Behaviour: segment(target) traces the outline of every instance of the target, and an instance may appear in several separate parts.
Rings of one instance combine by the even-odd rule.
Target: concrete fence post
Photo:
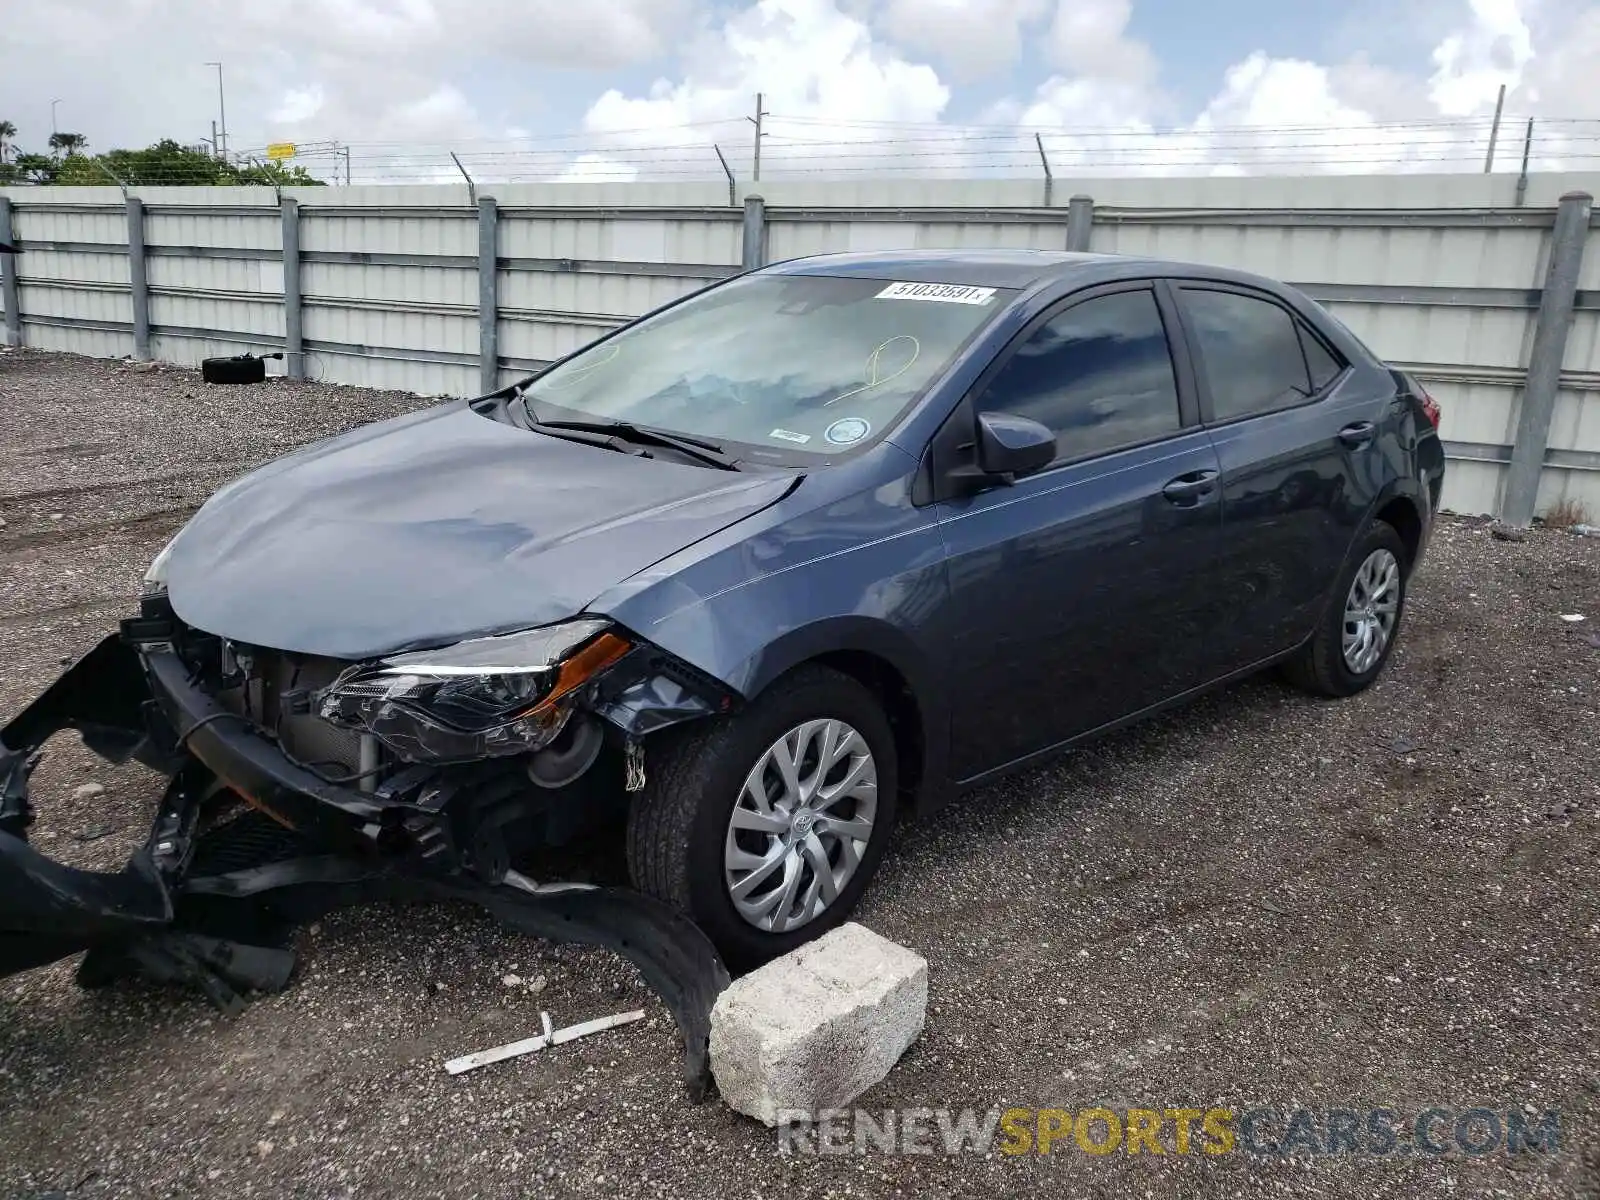
[[[1571,192],[1561,196],[1551,239],[1548,267],[1541,298],[1501,509],[1501,520],[1508,525],[1524,529],[1532,522],[1573,312],[1594,197],[1584,192]]]
[[[132,305],[133,341],[133,358],[138,361],[149,361],[151,357],[151,343],[148,283],[146,265],[143,201],[136,197],[128,197],[125,202],[127,216],[129,277]]]
[[[754,270],[766,264],[766,219],[764,198],[759,195],[747,195],[745,199],[743,223],[742,265],[745,270]]]
[[[479,278],[479,293],[478,312],[480,343],[480,394],[491,393],[499,388],[497,283],[498,223],[497,201],[492,197],[480,196],[477,201],[479,244],[478,274]]]
[[[1065,250],[1076,252],[1087,252],[1091,245],[1094,204],[1092,197],[1080,194],[1072,196],[1069,200]]]
[[[23,345],[16,256],[0,253],[0,297],[3,301],[6,345],[18,347]],[[10,198],[0,197],[0,240],[9,245],[16,244],[13,217],[13,206]]]
[[[282,233],[281,243],[283,286],[284,348],[286,374],[289,379],[305,379],[303,340],[300,245],[297,201],[291,198],[281,200]]]

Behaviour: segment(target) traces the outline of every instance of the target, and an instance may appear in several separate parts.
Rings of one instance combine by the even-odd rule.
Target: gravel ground
[[[1253,681],[968,798],[930,822],[904,826],[860,917],[930,960],[931,1008],[926,1033],[862,1107],[1382,1107],[1559,1110],[1563,1143],[1556,1154],[1338,1156],[1164,1155],[780,1157],[774,1134],[714,1103],[693,1108],[679,1090],[675,1026],[628,966],[606,953],[512,937],[464,908],[379,908],[341,913],[305,931],[297,983],[226,1020],[190,995],[131,985],[80,993],[65,963],[0,982],[0,1195],[143,1196],[981,1196],[1037,1193],[1106,1196],[1600,1196],[1600,541],[1540,530],[1520,544],[1494,540],[1480,521],[1445,520],[1417,581],[1402,644],[1380,685],[1347,703],[1315,703],[1269,680]],[[209,389],[193,373],[13,351],[0,357],[0,714],[15,711],[130,607],[143,566],[207,492],[227,477],[298,442],[426,403],[414,397],[308,384]],[[36,775],[40,845],[77,865],[114,866],[143,835],[159,782],[139,768],[111,769],[63,736]],[[639,1005],[646,1022],[461,1079],[445,1075],[444,1058],[535,1032],[541,1007],[562,1024]]]

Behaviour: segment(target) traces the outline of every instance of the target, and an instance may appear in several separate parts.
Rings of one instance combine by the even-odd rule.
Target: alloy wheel
[[[1356,573],[1345,603],[1342,642],[1344,663],[1353,674],[1364,675],[1381,660],[1397,624],[1401,594],[1401,572],[1396,556],[1388,548],[1379,548],[1370,553]]]
[[[877,765],[865,738],[849,724],[836,719],[817,719],[793,727],[764,751],[746,778],[730,817],[725,843],[724,872],[727,892],[742,920],[772,934],[791,931],[814,920],[835,902],[856,872],[872,837],[877,808]]]

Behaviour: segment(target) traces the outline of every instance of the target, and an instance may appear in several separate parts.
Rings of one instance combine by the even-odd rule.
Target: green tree
[[[87,146],[87,136],[78,133],[64,132],[56,132],[51,134],[48,143],[51,149],[59,154],[70,156],[79,155]]]
[[[10,146],[17,133],[17,127],[9,120],[0,119],[0,165],[5,164]]]
[[[127,185],[215,186],[236,183],[228,164],[208,154],[187,149],[171,139],[163,140],[143,150],[113,150],[98,157],[109,172]],[[75,172],[72,178],[62,177],[58,183],[107,183],[104,172],[95,171],[80,178],[81,172]]]
[[[94,156],[81,153],[87,142],[80,134],[56,134],[49,142],[56,155],[17,154],[13,163],[0,163],[0,183],[53,184],[67,186],[106,186],[118,181],[124,185],[207,186],[262,185],[267,186],[321,186],[323,181],[314,178],[303,168],[278,162],[234,164],[201,151],[191,150],[168,138],[141,150],[116,149]]]
[[[324,181],[316,178],[299,165],[287,166],[278,160],[264,163],[254,163],[236,168],[237,182],[242,184],[274,186],[325,186]]]
[[[18,153],[11,167],[16,175],[16,181],[21,183],[46,184],[54,182],[57,165],[56,161],[45,155],[33,153]]]

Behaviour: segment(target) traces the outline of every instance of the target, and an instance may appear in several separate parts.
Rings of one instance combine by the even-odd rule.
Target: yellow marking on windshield
[[[547,392],[560,391],[586,379],[595,371],[616,359],[620,355],[621,345],[614,342],[608,347],[603,347],[597,353],[604,355],[590,362],[584,363],[568,368],[565,377],[556,382],[542,384],[541,390]]]
[[[867,358],[867,383],[824,403],[825,407],[885,384],[905,373],[917,360],[920,355],[920,341],[912,335],[897,335],[879,344]],[[906,362],[891,374],[879,378],[878,373],[883,352],[896,341],[906,341],[911,343],[911,352]]]

